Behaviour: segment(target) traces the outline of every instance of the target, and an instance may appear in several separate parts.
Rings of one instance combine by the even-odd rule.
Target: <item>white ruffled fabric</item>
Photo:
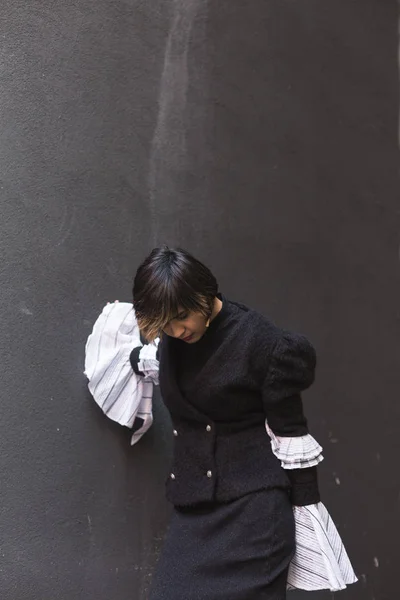
[[[132,304],[128,303],[117,302],[105,306],[102,312],[94,324],[92,332],[88,338],[85,349],[85,374],[89,381],[88,386],[94,399],[106,416],[122,425],[134,429],[130,444],[135,444],[150,427],[153,422],[152,406],[153,384],[154,380],[150,375],[146,378],[138,376],[134,373],[129,360],[131,351],[141,345],[139,330]],[[143,365],[148,359],[148,353],[143,350]]]
[[[286,437],[276,436],[269,426],[267,420],[265,422],[266,430],[271,440],[271,446],[274,454],[281,462],[282,469],[295,469],[313,467],[318,465],[323,459],[322,452],[322,448],[314,438],[309,434],[297,437]]]
[[[153,384],[158,385],[158,363],[156,356],[159,338],[152,344],[144,345],[140,351],[138,367],[144,376],[135,375],[130,363],[130,352],[141,344],[139,332],[132,303],[114,303],[106,306],[96,321],[85,347],[85,374],[89,381],[89,389],[95,401],[109,418],[134,430],[130,444],[135,444],[150,427],[153,421],[152,406]],[[332,520],[324,505],[320,503],[302,507],[293,506],[296,531],[296,551],[289,568],[288,589],[317,590],[327,589],[333,591],[341,590],[357,580],[342,541]],[[284,469],[295,469],[315,466],[323,460],[321,447],[311,435],[288,438],[276,436],[265,421],[266,430],[271,439],[272,450]]]
[[[333,592],[345,589],[349,585],[358,581],[342,541],[333,521],[323,503],[316,504],[300,507],[293,507],[296,532],[296,553],[290,564],[287,583],[288,589],[300,589],[309,591],[326,589]]]
[[[296,532],[296,548],[295,555],[291,562],[288,577],[288,589],[300,589],[309,591],[326,589],[333,592],[343,590],[350,584],[355,583],[357,579],[339,534],[324,504],[320,502],[316,504],[301,507],[293,506]],[[297,437],[284,437],[275,435],[265,420],[266,431],[271,439],[271,446],[274,454],[281,462],[282,468],[290,470],[317,466],[323,459],[322,448],[314,438],[309,434]]]
[[[144,375],[144,381],[150,381],[156,385],[159,385],[159,362],[156,358],[156,355],[160,338],[156,338],[152,343],[143,345],[143,346],[139,353],[139,357],[138,368]]]

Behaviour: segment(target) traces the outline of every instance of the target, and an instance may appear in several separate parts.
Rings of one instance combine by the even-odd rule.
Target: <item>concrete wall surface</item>
[[[157,392],[154,400],[155,424],[135,448],[130,448],[130,432],[107,420],[89,396],[83,372],[84,344],[98,314],[107,300],[131,300],[132,274],[151,247],[163,243],[186,247],[213,269],[226,295],[263,311],[283,326],[307,333],[317,348],[319,359],[317,381],[304,398],[311,431],[325,448],[320,477],[323,499],[338,526],[360,580],[339,597],[350,600],[395,600],[400,531],[399,428],[399,197],[397,32],[398,6],[394,0],[156,0],[31,0],[2,0],[0,24],[0,287],[4,312],[0,324],[1,382],[0,423],[0,596],[2,600],[146,600],[170,511],[163,494],[171,452],[171,424]],[[315,600],[329,600],[331,593],[314,593]]]

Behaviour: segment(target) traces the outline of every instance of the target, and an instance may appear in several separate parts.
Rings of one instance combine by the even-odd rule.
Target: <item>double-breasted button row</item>
[[[206,428],[205,428],[207,432],[209,432],[213,429],[212,428],[210,424],[207,424]],[[210,470],[208,470],[206,474],[207,477],[210,478],[212,477],[212,471]],[[176,477],[174,473],[170,473],[170,478],[175,481]],[[173,434],[175,437],[178,436],[178,431],[175,429],[173,429]]]
[[[211,478],[212,476],[212,471],[210,470],[208,470],[206,474],[208,478]],[[176,477],[174,473],[170,473],[170,477],[173,481],[174,479],[175,481]]]
[[[206,431],[209,432],[212,430],[211,424],[210,426],[209,423],[206,427]],[[173,431],[173,434],[175,437],[178,436],[178,432],[175,428]]]

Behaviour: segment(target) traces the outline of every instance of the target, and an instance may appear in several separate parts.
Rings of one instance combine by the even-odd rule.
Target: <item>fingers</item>
[[[113,301],[116,303],[117,303],[120,301],[118,300]],[[111,304],[109,303],[111,302],[107,302],[107,305]]]

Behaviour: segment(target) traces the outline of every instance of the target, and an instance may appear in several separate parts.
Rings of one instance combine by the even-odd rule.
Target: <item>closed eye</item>
[[[184,320],[188,317],[188,313],[181,313],[181,314],[177,316],[177,320],[181,320],[180,321]]]

